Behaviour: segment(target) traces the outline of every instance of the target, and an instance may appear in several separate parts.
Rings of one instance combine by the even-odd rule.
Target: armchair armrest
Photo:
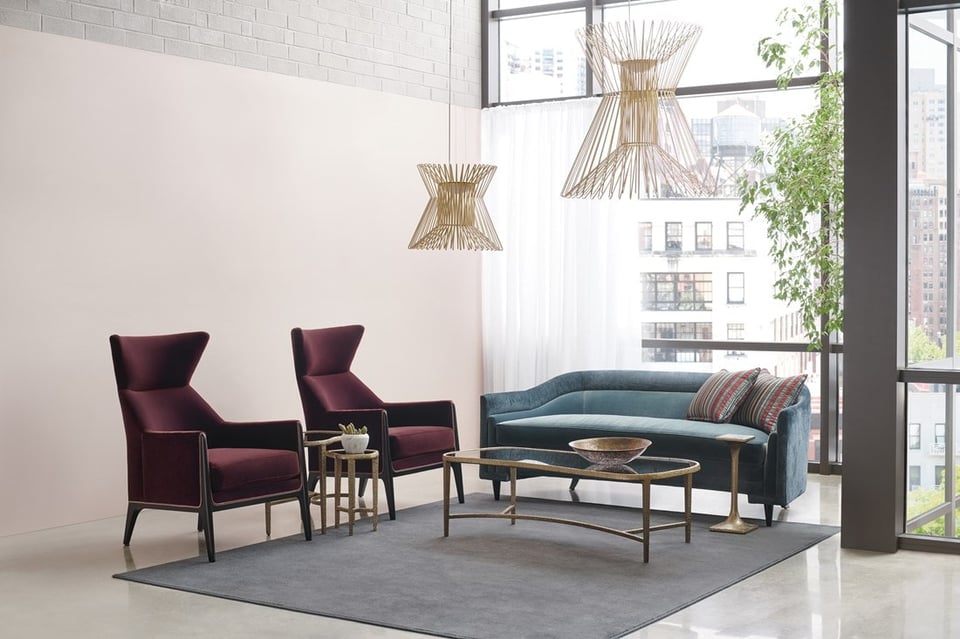
[[[143,497],[145,502],[177,506],[200,507],[202,496],[204,471],[207,464],[206,455],[206,438],[204,433],[199,431],[148,431],[141,434]]]
[[[407,402],[392,402],[383,404],[389,417],[389,426],[423,425],[442,426],[454,428],[456,424],[456,413],[454,403],[449,400],[437,400],[433,401]]]
[[[206,428],[209,448],[218,448],[229,447],[236,448],[253,448],[276,449],[298,451],[302,450],[302,430],[300,422],[296,420],[275,420],[271,421],[227,422]]]

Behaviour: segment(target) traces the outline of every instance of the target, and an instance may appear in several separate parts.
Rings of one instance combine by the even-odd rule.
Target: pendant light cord
[[[453,0],[449,0],[448,8],[449,10],[449,31],[448,64],[448,164],[452,164],[452,74],[453,26]]]

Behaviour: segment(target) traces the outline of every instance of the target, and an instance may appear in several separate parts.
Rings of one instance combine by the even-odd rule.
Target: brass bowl
[[[641,455],[652,442],[648,439],[628,437],[599,437],[578,440],[569,442],[569,446],[582,457],[594,464],[605,466],[625,464]]]

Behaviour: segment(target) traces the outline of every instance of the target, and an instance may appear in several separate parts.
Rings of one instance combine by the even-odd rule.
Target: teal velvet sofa
[[[578,439],[603,436],[644,437],[653,442],[644,455],[693,459],[701,463],[701,470],[693,475],[694,488],[730,491],[730,447],[715,437],[725,434],[747,434],[755,436],[740,451],[739,492],[746,495],[750,503],[764,504],[767,527],[772,523],[773,506],[786,507],[805,491],[811,416],[809,390],[803,386],[793,404],[780,411],[773,432],[735,423],[715,423],[685,419],[690,402],[710,373],[627,370],[593,370],[565,373],[527,390],[490,393],[481,396],[481,447],[509,446],[569,450],[568,442]],[[504,469],[491,466],[480,466],[480,478],[492,480],[494,496],[499,499],[500,483],[509,479]],[[518,477],[536,476],[536,471],[518,473]]]

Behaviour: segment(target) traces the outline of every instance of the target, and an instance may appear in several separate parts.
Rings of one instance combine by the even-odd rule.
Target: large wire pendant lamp
[[[602,92],[601,101],[565,183],[561,196],[569,198],[635,198],[696,197],[708,191],[707,168],[676,96],[676,87],[701,32],[699,25],[673,21],[629,21],[620,23],[598,23],[579,30],[577,35]]]
[[[418,169],[429,195],[429,200],[407,248],[434,250],[446,249],[457,250],[483,250],[500,251],[502,247],[483,199],[497,166],[485,164],[452,164],[451,159],[452,138],[451,131],[452,87],[453,1],[449,3],[450,19],[450,46],[448,60],[449,75],[448,82],[448,160],[446,164],[417,164]]]

